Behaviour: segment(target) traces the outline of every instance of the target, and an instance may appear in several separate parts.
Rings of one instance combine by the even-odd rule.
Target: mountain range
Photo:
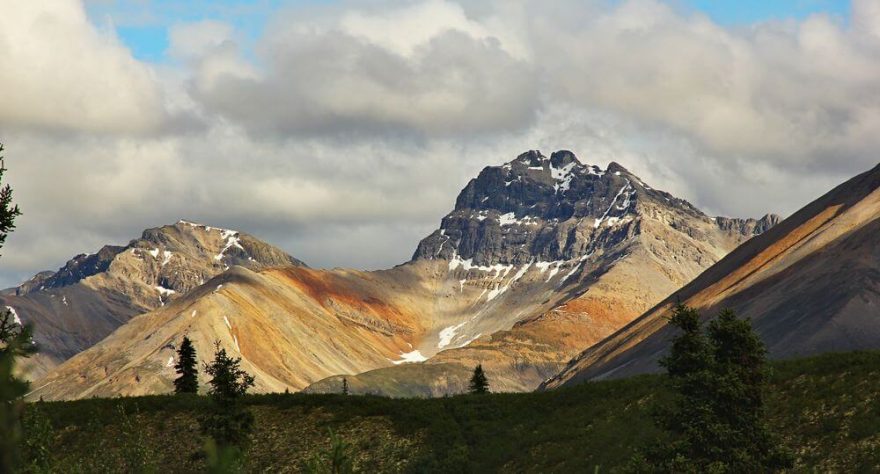
[[[243,233],[181,221],[174,225],[145,230],[141,237],[124,246],[104,246],[95,253],[77,255],[57,271],[41,272],[17,287],[0,292],[0,305],[10,308],[18,318],[36,327],[35,340],[40,350],[37,356],[26,360],[24,370],[30,377],[36,377],[101,340],[136,315],[159,308],[183,295],[233,266],[257,269],[282,265],[300,266],[305,264],[280,250]]]
[[[758,220],[709,217],[686,201],[650,187],[616,162],[603,169],[582,163],[568,150],[546,155],[532,150],[503,165],[487,167],[460,192],[452,212],[443,218],[439,228],[420,242],[411,260],[388,270],[369,272],[342,269],[314,270],[266,244],[244,245],[244,235],[184,222],[163,228],[175,233],[199,228],[213,238],[197,247],[202,273],[184,280],[189,286],[176,287],[162,267],[170,251],[169,266],[179,248],[136,243],[112,255],[144,262],[138,271],[116,272],[137,282],[142,297],[117,320],[124,323],[102,341],[85,340],[86,348],[35,382],[32,397],[55,399],[158,393],[171,390],[175,351],[184,335],[191,337],[201,358],[210,357],[215,341],[242,359],[242,367],[257,377],[257,391],[339,391],[339,376],[348,377],[352,391],[401,395],[437,395],[462,392],[474,364],[483,363],[496,391],[530,391],[563,368],[572,357],[619,329],[715,263],[736,247],[773,227],[780,219],[772,214]],[[41,324],[20,299],[49,275],[42,275],[6,301],[41,330]],[[63,307],[53,306],[45,313],[59,322],[70,317]],[[86,280],[105,280],[112,264],[102,271],[98,265]],[[71,317],[88,333],[88,314]]]

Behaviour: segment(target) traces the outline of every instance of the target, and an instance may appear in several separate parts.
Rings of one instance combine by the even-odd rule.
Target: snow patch
[[[172,367],[174,364],[174,357],[172,356],[170,356],[166,364],[166,367]]]
[[[163,296],[168,296],[172,295],[176,293],[176,291],[172,289],[166,288],[162,286],[155,286],[154,288]]]
[[[504,285],[494,289],[488,292],[487,297],[487,302],[492,300],[496,297],[502,294],[507,291],[510,287],[512,285],[522,277],[532,265],[534,261],[530,261],[529,263],[521,267],[519,271]]]
[[[549,261],[547,262],[536,262],[535,265],[540,271],[541,275],[549,270],[550,270],[547,279],[544,281],[548,282],[560,271],[560,267],[565,261]],[[550,267],[554,267],[551,270]]]
[[[163,252],[163,260],[161,264],[163,267],[169,263],[173,255],[173,253],[169,251],[165,250]]]
[[[501,276],[502,278],[514,267],[511,265],[496,264],[491,266],[484,266],[474,265],[472,258],[464,260],[459,257],[456,252],[449,262],[448,267],[449,271],[453,271],[461,267],[466,272],[473,270],[483,271],[489,273],[493,273],[497,276]]]
[[[615,196],[607,210],[604,213],[600,219],[596,220],[594,224],[594,228],[599,228],[602,223],[614,207],[618,199],[621,195],[631,187],[628,179],[627,182],[618,192]],[[626,205],[628,206],[629,201],[627,197]]]
[[[428,360],[427,357],[423,356],[419,350],[415,350],[407,353],[401,353],[401,359],[397,361],[392,361],[393,364],[397,365],[405,363],[413,363],[422,362]]]
[[[7,311],[12,315],[13,319],[14,322],[20,326],[22,325],[22,322],[16,311],[13,307],[9,306],[6,306]]]
[[[197,313],[197,310],[193,310],[191,314],[191,318],[195,318]]]
[[[447,327],[440,331],[439,336],[438,349],[442,349],[448,346],[452,341],[456,335],[456,331],[466,324],[466,322],[453,326]]]
[[[572,162],[560,168],[556,168],[551,165],[550,172],[551,170],[551,177],[558,182],[554,185],[554,190],[557,192],[561,191],[564,192],[568,190],[574,175],[572,172],[578,163]]]
[[[505,226],[517,224],[518,225],[536,225],[538,218],[533,216],[524,216],[520,219],[516,219],[515,213],[511,212],[499,216],[498,220],[501,226]]]
[[[479,333],[464,343],[460,346],[458,347],[463,347],[467,346],[474,341],[479,338],[482,334],[483,333]]]
[[[236,350],[236,351],[240,353],[240,347],[237,338],[237,336],[233,335],[233,340]]]
[[[518,222],[513,212],[510,212],[499,216],[499,224],[502,226],[517,224]]]
[[[225,239],[225,245],[219,254],[215,255],[214,259],[218,261],[222,260],[224,257],[226,252],[233,247],[244,250],[240,243],[239,233],[235,231],[229,230],[221,230],[221,238]]]
[[[224,321],[227,327],[231,330],[232,328],[231,324],[228,318],[224,314]]]
[[[581,257],[576,265],[560,280],[560,284],[564,283],[567,280],[577,272],[583,264],[583,262],[589,258],[591,254],[586,254]]]

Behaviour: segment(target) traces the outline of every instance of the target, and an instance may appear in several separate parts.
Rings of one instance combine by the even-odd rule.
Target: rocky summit
[[[567,261],[602,251],[639,232],[638,226],[631,225],[642,215],[653,213],[659,215],[662,208],[675,209],[677,220],[668,224],[686,229],[694,227],[687,219],[707,220],[706,216],[687,202],[652,188],[618,164],[613,162],[604,170],[594,165],[583,165],[570,151],[558,151],[547,157],[537,151],[530,151],[501,166],[486,168],[462,190],[456,201],[455,209],[442,219],[440,228],[419,244],[413,259],[442,259],[461,265],[488,266],[496,264],[518,264]],[[748,219],[712,218],[718,230],[736,239],[762,233],[779,221],[778,216],[768,215],[760,220]],[[707,233],[715,229],[705,229],[697,238],[709,237]]]
[[[22,322],[34,324],[35,339],[40,349],[39,355],[27,361],[31,375],[37,375],[98,342],[134,316],[163,306],[235,265],[256,269],[275,266],[304,264],[280,250],[241,232],[182,221],[175,224],[145,230],[140,237],[123,246],[105,246],[93,254],[82,254],[73,258],[55,272],[41,272],[20,286],[6,290],[0,296],[0,304],[13,309]]]
[[[344,375],[354,393],[433,396],[464,391],[473,366],[482,362],[495,391],[530,391],[560,370],[574,355],[617,330],[706,269],[738,245],[773,226],[779,219],[771,214],[759,220],[709,217],[682,199],[653,188],[615,162],[603,168],[581,163],[572,152],[560,151],[549,156],[531,150],[502,165],[487,167],[461,191],[451,212],[442,219],[439,228],[420,242],[410,261],[385,271],[316,270],[300,267],[259,269],[233,268],[178,298],[130,321],[100,343],[70,359],[36,383],[34,397],[59,398],[156,393],[170,390],[175,348],[187,333],[200,354],[210,354],[215,340],[241,359],[243,368],[257,376],[257,391],[305,390],[319,392],[338,391]]]

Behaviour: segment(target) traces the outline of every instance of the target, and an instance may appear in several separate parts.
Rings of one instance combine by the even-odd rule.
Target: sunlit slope
[[[679,300],[710,315],[722,308],[732,308],[741,316],[751,318],[756,329],[766,343],[771,356],[777,358],[880,347],[880,215],[880,166],[844,183],[799,211],[766,233],[747,242],[691,283],[615,334],[579,355],[564,371],[545,386],[549,388],[597,377],[617,377],[656,370],[657,361],[668,345],[672,333],[665,326],[665,317],[674,303]]]

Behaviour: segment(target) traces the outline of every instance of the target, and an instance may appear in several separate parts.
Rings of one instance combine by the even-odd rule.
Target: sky
[[[451,209],[458,191],[484,167],[507,162],[523,151],[570,149],[588,164],[621,163],[651,185],[687,199],[710,214],[757,218],[770,211],[787,215],[840,182],[877,164],[880,122],[880,2],[873,0],[712,1],[708,0],[403,0],[259,0],[255,1],[57,0],[13,3],[4,7],[0,30],[0,128],[10,183],[24,214],[1,252],[0,286],[9,287],[42,270],[59,268],[72,256],[138,238],[142,230],[184,219],[245,231],[278,246],[315,267],[386,268],[408,260],[420,239],[431,232]]]

